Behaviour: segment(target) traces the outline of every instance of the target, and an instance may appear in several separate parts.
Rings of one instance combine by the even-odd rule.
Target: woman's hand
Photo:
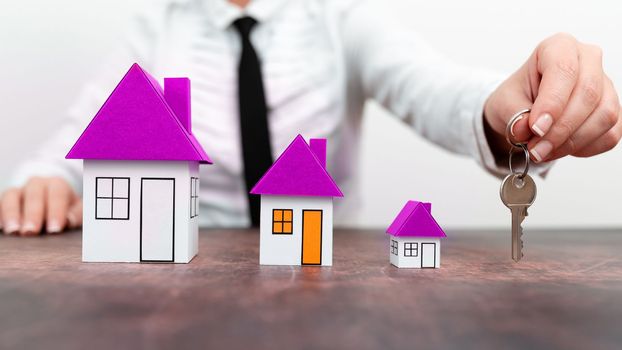
[[[45,222],[45,230],[49,233],[58,233],[67,228],[75,228],[82,225],[82,201],[65,180],[59,177],[32,177],[23,188],[12,188],[5,191],[0,199],[0,220],[5,234],[37,235],[43,231]]]
[[[620,116],[620,104],[617,93],[611,81],[603,71],[601,49],[595,46],[578,42],[574,37],[566,34],[557,34],[545,40],[540,44],[522,67],[499,86],[488,99],[485,108],[485,119],[488,138],[494,151],[502,157],[506,155],[509,147],[505,138],[505,131],[509,118],[515,113],[525,108],[531,108],[530,118],[525,118],[514,125],[513,134],[517,141],[527,142],[531,157],[536,162],[551,161],[568,155],[587,157],[599,154],[612,149],[618,144],[622,135],[622,124]]]

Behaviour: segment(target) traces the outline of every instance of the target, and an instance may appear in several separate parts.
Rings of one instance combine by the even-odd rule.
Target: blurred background
[[[101,59],[122,37],[135,10],[150,3],[145,0],[102,0],[10,1],[0,0],[0,119],[0,189],[5,187],[13,165],[29,155],[54,130],[84,83],[92,76]],[[582,41],[598,44],[603,48],[606,71],[618,87],[622,82],[622,48],[619,37],[622,32],[622,5],[609,1],[565,1],[561,0],[506,2],[488,0],[450,1],[381,0],[396,13],[396,18],[421,33],[430,43],[456,61],[476,67],[483,67],[508,75],[519,67],[542,39],[557,32],[569,32]],[[402,125],[374,103],[370,103],[366,111],[360,174],[364,203],[361,211],[348,223],[353,226],[386,227],[408,199],[432,201],[435,217],[445,228],[480,228],[509,227],[510,213],[500,202],[498,193],[500,181],[479,168],[473,160],[450,154],[430,144]],[[610,153],[589,159],[568,158],[557,163],[545,181],[538,179],[538,197],[524,226],[554,228],[581,227],[621,227],[622,221],[620,198],[622,194],[622,148],[618,148]]]

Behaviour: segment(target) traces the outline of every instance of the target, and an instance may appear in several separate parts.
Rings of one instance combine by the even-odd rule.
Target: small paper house
[[[431,203],[426,203],[415,201],[408,201],[390,226],[387,231],[390,237],[390,260],[391,264],[399,268],[436,268],[440,267],[440,238],[446,237],[444,232],[433,217],[431,213]]]
[[[333,214],[333,197],[343,197],[342,193],[326,170],[326,139],[311,139],[309,145],[299,134],[253,188],[250,193],[261,195],[260,232],[260,265],[317,265],[332,266]]]
[[[94,262],[166,262],[187,263],[198,253],[198,223],[199,163],[211,164],[210,159],[191,132],[190,81],[186,78],[168,78],[164,80],[164,89],[138,65],[134,63],[65,157],[69,159],[84,159],[83,188],[83,261]]]

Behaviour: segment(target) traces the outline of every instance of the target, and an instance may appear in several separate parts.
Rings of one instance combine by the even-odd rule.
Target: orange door
[[[322,229],[322,210],[303,210],[302,249],[302,265],[320,265],[321,263]]]

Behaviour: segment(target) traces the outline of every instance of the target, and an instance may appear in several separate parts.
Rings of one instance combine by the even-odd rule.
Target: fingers
[[[46,186],[45,180],[41,178],[33,178],[24,186],[23,197],[23,221],[20,233],[22,235],[38,235],[41,231],[45,216]]]
[[[602,56],[599,48],[581,44],[577,54],[577,48],[571,53],[558,52],[556,67],[558,67],[549,73],[560,75],[547,81],[552,81],[558,85],[544,84],[547,72],[543,77],[536,102],[543,98],[550,99],[539,104],[546,107],[540,112],[535,112],[534,115],[541,115],[533,120],[531,128],[541,139],[531,143],[530,152],[536,162],[551,160],[552,155],[563,145],[567,148],[576,149],[574,144],[577,140],[574,135],[601,102],[604,86],[605,77],[602,68]],[[577,57],[578,63],[577,74],[571,73],[575,68],[567,68],[565,73],[561,73],[560,67],[565,67],[572,60],[565,57]],[[570,95],[565,104],[558,102],[566,100],[567,91],[571,91]],[[574,85],[569,86],[574,78]]]
[[[590,143],[584,148],[577,151],[573,155],[580,157],[587,157],[599,154],[608,151],[612,149],[619,143],[622,136],[622,116],[619,111],[616,125],[596,140]]]
[[[15,188],[7,190],[0,199],[0,220],[6,234],[20,233],[22,235],[37,235],[43,230],[44,221],[46,224],[46,231],[50,233],[58,233],[68,226],[75,228],[82,225],[82,202],[66,181],[61,178],[36,178],[29,179],[23,189]]]
[[[620,103],[613,85],[603,71],[601,50],[597,47],[580,43],[570,35],[558,34],[541,43],[525,64],[494,91],[486,102],[484,109],[487,125],[494,133],[489,133],[494,137],[487,137],[496,150],[503,150],[506,143],[499,136],[504,134],[508,119],[511,114],[531,104],[531,112],[528,117],[515,123],[512,131],[515,141],[528,142],[528,148],[532,159],[537,162],[553,160],[567,155],[588,156],[611,149],[619,140],[622,126],[619,126],[620,112]]]
[[[532,107],[532,112],[530,116],[530,122],[531,128],[536,135],[543,136],[547,132],[555,118],[559,118],[565,109],[579,77],[579,57],[577,40],[568,35],[559,34],[546,40],[536,50],[536,59],[532,61],[535,66],[530,70],[537,72],[541,79],[536,85],[535,92],[536,97]]]
[[[13,188],[6,191],[2,196],[0,204],[0,214],[2,218],[4,233],[7,234],[13,234],[19,232],[21,225],[21,209],[22,193],[21,189]]]
[[[68,225],[69,228],[72,229],[78,228],[82,226],[83,214],[82,216],[83,206],[82,199],[76,198],[67,215]]]
[[[610,79],[606,78],[605,81],[602,98],[598,106],[587,119],[568,140],[554,151],[549,158],[551,160],[557,159],[569,155],[573,155],[589,146],[593,143],[598,141],[601,137],[615,127],[619,119],[620,109],[620,103],[614,86]]]
[[[49,233],[57,233],[63,230],[67,224],[67,217],[70,205],[73,198],[73,191],[67,182],[62,179],[57,177],[48,179],[47,192],[47,202],[46,225],[46,231]]]

